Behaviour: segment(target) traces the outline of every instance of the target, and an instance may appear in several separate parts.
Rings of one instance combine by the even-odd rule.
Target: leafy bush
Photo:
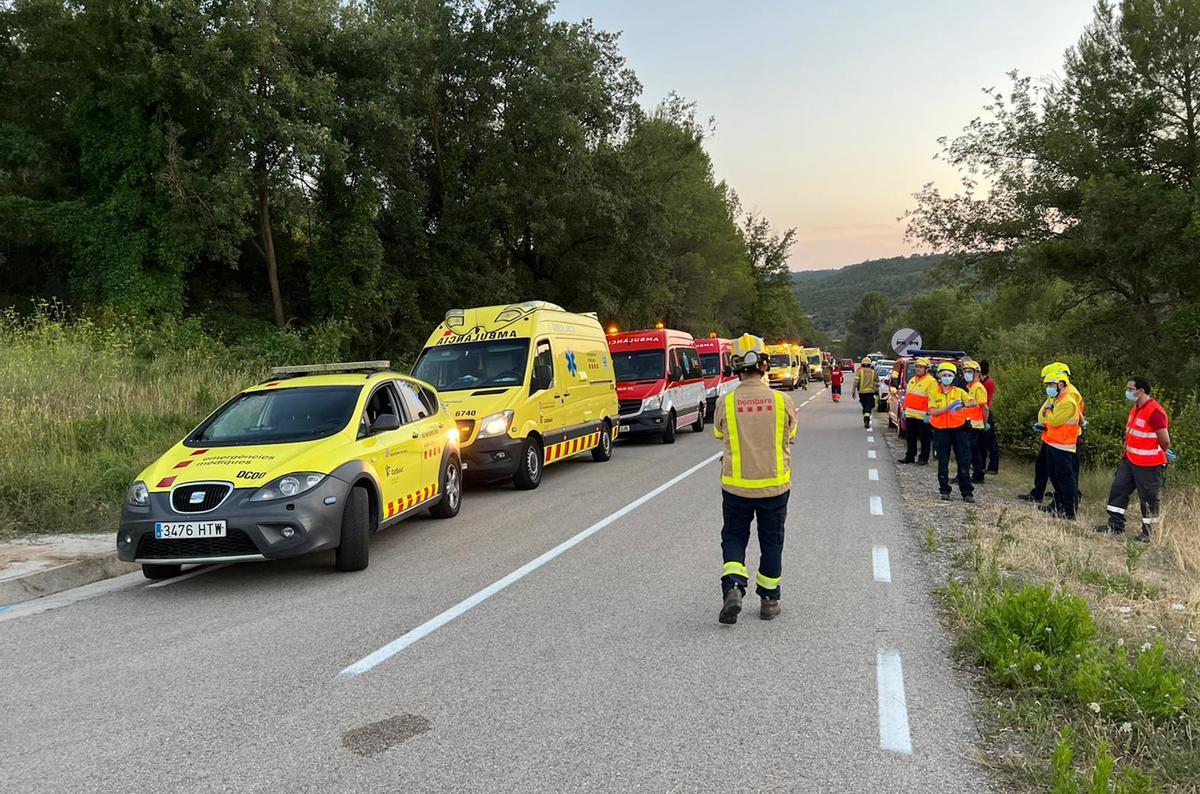
[[[1078,659],[1088,652],[1088,642],[1096,632],[1087,605],[1083,599],[1056,591],[1050,584],[1037,587],[1028,585],[1017,591],[1007,587],[991,593],[975,617],[972,640],[979,661],[985,664],[993,681],[1010,685],[1034,683],[1053,688],[1073,671]]]
[[[1165,650],[1160,640],[1152,646],[1142,646],[1131,665],[1124,647],[1095,652],[1082,661],[1074,676],[1074,686],[1077,697],[1083,702],[1098,704],[1101,714],[1112,718],[1130,720],[1143,716],[1159,723],[1177,717],[1183,709],[1186,701],[1182,676],[1173,670],[1164,658]]]

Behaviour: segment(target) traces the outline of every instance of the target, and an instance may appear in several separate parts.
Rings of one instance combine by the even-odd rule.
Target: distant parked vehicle
[[[876,412],[883,412],[888,410],[888,397],[890,389],[891,374],[895,361],[888,359],[881,359],[875,362],[874,367],[877,374],[877,397]]]

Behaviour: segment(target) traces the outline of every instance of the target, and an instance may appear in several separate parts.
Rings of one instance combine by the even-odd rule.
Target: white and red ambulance
[[[700,356],[701,366],[704,377],[706,397],[706,421],[712,422],[716,401],[737,387],[739,380],[732,370],[730,358],[732,354],[732,340],[712,336],[708,338],[695,340],[694,346]]]
[[[690,334],[672,329],[650,329],[609,334],[607,340],[616,375],[619,412],[619,436],[659,434],[664,443],[673,443],[678,429],[689,425],[695,432],[703,432],[706,407],[705,380],[700,358]]]

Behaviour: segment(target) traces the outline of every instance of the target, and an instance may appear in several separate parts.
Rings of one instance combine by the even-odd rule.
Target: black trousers
[[[932,438],[932,427],[922,419],[906,417],[905,422],[906,450],[905,459],[910,461],[917,460],[921,462],[927,462],[929,458]],[[918,458],[918,443],[920,448]]]
[[[941,494],[950,494],[952,491],[949,474],[951,450],[957,466],[956,478],[961,496],[973,495],[973,485],[970,480],[970,456],[969,427],[964,426],[959,428],[939,428],[934,435],[934,444],[937,452],[939,489]]]
[[[998,474],[1000,456],[994,416],[989,416],[988,423],[988,429],[984,430],[976,454],[981,467],[988,473]]]
[[[831,388],[833,394],[841,395],[842,388],[841,384],[833,384]]]
[[[1161,488],[1164,480],[1165,466],[1138,466],[1131,463],[1127,458],[1123,458],[1118,467],[1111,487],[1107,505],[1109,527],[1115,531],[1125,531],[1126,512],[1132,495],[1136,490],[1139,498],[1142,518],[1142,531],[1148,533],[1152,525],[1158,522]]]
[[[778,583],[782,573],[782,556],[789,491],[775,497],[749,498],[722,491],[723,528],[721,534],[721,546],[725,567],[722,579],[722,593],[727,592],[736,586],[744,591],[748,584],[748,577],[745,573],[745,554],[750,535],[751,521],[756,517],[760,554],[756,591],[761,596],[773,599],[780,598],[781,589]],[[732,572],[730,568],[739,568],[739,572]],[[770,588],[763,584],[774,584]]]
[[[863,410],[864,418],[864,426],[869,426],[871,415],[874,410],[876,399],[876,393],[859,393],[859,400]]]
[[[1049,473],[1047,455],[1048,446],[1043,442],[1040,447],[1034,463],[1034,484],[1030,494],[1035,500],[1040,501],[1044,498],[1046,489],[1049,479]]]
[[[1048,477],[1055,490],[1054,497],[1055,512],[1066,518],[1075,519],[1077,502],[1078,457],[1076,453],[1058,449],[1049,445],[1043,445],[1046,452]]]

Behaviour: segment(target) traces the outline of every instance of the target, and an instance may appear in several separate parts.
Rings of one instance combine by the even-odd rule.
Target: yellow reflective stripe
[[[746,567],[743,563],[735,561],[731,561],[724,564],[723,569],[722,576],[728,576],[733,575],[748,578],[748,572]]]
[[[905,409],[905,415],[907,418],[922,419],[926,418],[928,412],[912,409]]]
[[[776,469],[777,475],[783,474],[785,470],[785,454],[784,449],[786,418],[786,408],[784,403],[785,397],[779,392],[774,393],[775,402],[776,424],[775,444],[776,450]]]
[[[754,479],[746,479],[738,477],[722,477],[722,484],[740,487],[751,488],[763,488],[784,485],[790,483],[790,473],[786,473],[772,478]]]
[[[1065,451],[1071,452],[1073,453],[1077,451],[1076,445],[1072,444],[1071,445],[1054,443],[1050,442],[1045,442],[1049,446]]]
[[[765,576],[760,572],[756,574],[756,584],[766,590],[774,590],[779,588],[781,579],[780,577],[773,578]]]
[[[729,432],[731,452],[731,468],[732,476],[728,479],[741,479],[741,460],[736,412],[736,400],[734,392],[730,392],[726,397],[726,415]],[[723,482],[727,479],[723,477]]]

